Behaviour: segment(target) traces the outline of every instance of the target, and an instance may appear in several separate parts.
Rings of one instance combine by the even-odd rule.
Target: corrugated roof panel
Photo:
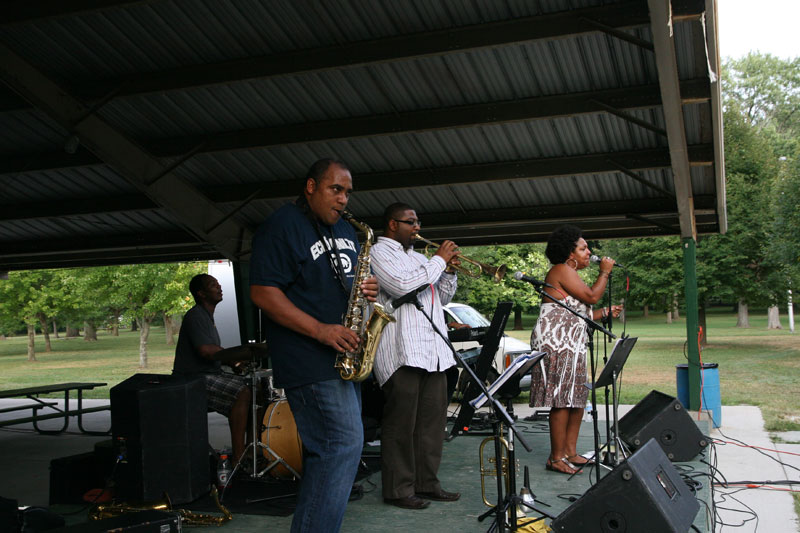
[[[10,154],[46,152],[63,148],[68,132],[39,111],[31,110],[5,113],[1,114],[3,127],[0,127],[0,154]]]

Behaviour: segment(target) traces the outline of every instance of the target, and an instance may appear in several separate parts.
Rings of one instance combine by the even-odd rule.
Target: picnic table
[[[82,415],[89,413],[110,410],[110,405],[105,405],[90,407],[83,407],[83,391],[107,385],[106,383],[92,382],[71,382],[7,390],[0,390],[0,399],[25,397],[32,401],[22,405],[0,408],[0,413],[16,412],[31,409],[31,416],[0,420],[0,427],[32,422],[37,432],[41,434],[59,434],[68,429],[70,416],[77,416],[78,427],[82,433],[93,435],[106,435],[110,433],[110,429],[106,431],[91,431],[84,429]],[[63,428],[54,430],[42,429],[38,425],[41,420],[63,418]],[[39,398],[39,395],[57,393],[64,392],[64,402],[63,409],[59,407],[57,402]],[[70,394],[72,390],[77,391],[77,408],[70,409]]]

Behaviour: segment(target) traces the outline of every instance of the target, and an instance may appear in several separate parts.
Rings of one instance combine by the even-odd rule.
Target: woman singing
[[[549,421],[551,450],[545,469],[572,475],[590,461],[578,454],[576,448],[580,426],[589,390],[585,385],[587,381],[586,358],[587,328],[585,322],[560,306],[544,298],[539,316],[531,338],[531,347],[547,353],[541,364],[536,366],[532,373],[530,405],[551,407]],[[583,282],[577,271],[589,267],[591,252],[578,227],[566,225],[558,228],[549,236],[545,253],[552,266],[544,280],[556,289],[546,288],[547,294],[582,314],[596,320],[606,318],[607,309],[592,311],[591,306],[601,299],[615,261],[605,256],[601,261],[599,275],[591,288]],[[612,316],[619,316],[622,306],[612,306]]]

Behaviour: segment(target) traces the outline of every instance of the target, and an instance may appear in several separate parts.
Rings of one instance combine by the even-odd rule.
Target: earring
[[[569,258],[567,261],[568,266],[570,260],[574,261],[575,265],[576,266],[572,267],[573,269],[577,270],[578,263],[576,259],[574,258]]]

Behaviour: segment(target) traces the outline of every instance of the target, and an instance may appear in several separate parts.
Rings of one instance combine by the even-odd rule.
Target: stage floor
[[[472,532],[485,531],[489,528],[492,516],[481,522],[476,519],[489,508],[482,502],[479,449],[485,435],[458,436],[445,444],[440,476],[445,490],[462,492],[461,500],[449,503],[433,502],[428,508],[420,511],[403,510],[383,503],[380,487],[380,471],[360,481],[364,493],[362,498],[349,504],[346,512],[342,532],[377,531],[415,531]],[[105,438],[71,434],[48,436],[6,430],[0,436],[0,456],[7,481],[0,495],[18,500],[21,505],[48,505],[49,467],[50,459],[92,451],[94,443]],[[531,487],[538,506],[554,516],[573,504],[569,497],[578,498],[589,488],[595,474],[588,471],[573,477],[544,470],[549,448],[547,422],[523,420],[532,413],[528,406],[517,406],[518,428],[533,450],[527,453],[518,442],[516,449],[518,465],[517,485],[522,487],[524,466],[529,466]],[[289,530],[292,516],[271,516],[236,513],[233,520],[223,527],[230,533],[281,532]],[[228,440],[226,420],[212,413],[209,421],[210,441],[214,447],[222,447]],[[698,498],[710,503],[708,488],[708,467],[699,462],[699,457],[689,463],[678,463],[684,473],[695,471],[704,482]],[[579,452],[593,449],[592,424],[585,421],[581,430]],[[698,530],[704,532],[710,531],[705,507],[702,503],[694,523]],[[493,477],[486,477],[488,499],[495,501],[496,483]],[[85,425],[92,429],[109,427],[101,418],[105,413],[97,413],[98,419]],[[61,514],[79,510],[80,506],[56,505],[51,509]],[[84,513],[68,516],[68,524],[80,522]],[[485,453],[491,454],[494,446],[490,442]]]

